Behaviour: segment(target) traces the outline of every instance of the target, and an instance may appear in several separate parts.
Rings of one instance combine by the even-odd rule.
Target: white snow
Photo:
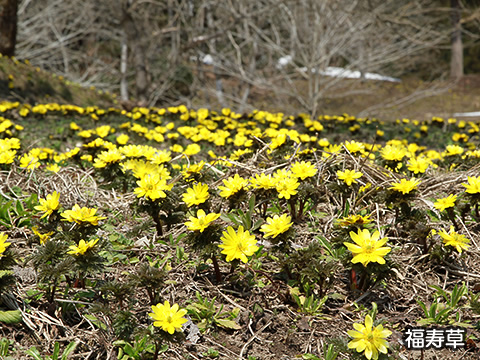
[[[191,56],[189,60],[194,61],[201,60],[199,61],[206,65],[214,65],[214,60],[212,55],[208,54],[202,54],[198,56]]]
[[[287,65],[291,63],[293,58],[292,55],[287,55],[278,59],[276,67],[277,69],[281,69],[285,67]]]
[[[202,57],[201,56],[201,60],[204,64],[209,65],[213,65],[214,63],[213,57],[209,54],[207,54]]]
[[[458,113],[454,113],[453,116],[466,117],[475,117],[480,116],[480,111],[476,111],[478,112],[472,112]]]
[[[320,70],[320,74],[325,76],[341,78],[358,79],[362,78],[362,73],[357,70],[349,70],[344,68],[338,67],[328,67],[324,70]],[[382,75],[368,72],[363,74],[363,78],[369,80],[373,80],[395,82],[401,82],[401,80],[397,78]],[[191,61],[197,61],[198,59],[203,63],[207,65],[214,65],[215,62],[213,56],[210,54],[199,54],[201,55],[191,57]],[[277,61],[276,68],[279,70],[292,63],[293,57],[292,55],[285,55],[287,56],[280,57]],[[307,72],[307,68],[303,66],[303,68],[298,69],[303,72]],[[469,115],[472,116],[478,116],[476,115]],[[313,68],[312,71],[316,71]]]
[[[326,69],[320,72],[321,75],[333,77],[354,79],[358,79],[362,77],[362,73],[358,70],[354,71],[339,67],[327,67]],[[379,74],[366,72],[363,76],[366,79],[370,80],[374,80],[394,82],[401,82],[401,80],[397,78],[385,76]],[[307,68],[301,68],[301,71],[307,72]]]

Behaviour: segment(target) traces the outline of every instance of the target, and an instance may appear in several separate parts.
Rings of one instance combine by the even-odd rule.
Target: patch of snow
[[[189,60],[194,61],[201,60],[199,61],[206,65],[214,65],[214,60],[212,55],[208,54],[204,54],[204,55],[195,56],[191,56]]]
[[[320,71],[321,75],[340,78],[359,79],[362,77],[362,73],[358,70],[354,71],[339,67],[328,67],[324,70]],[[368,73],[364,73],[364,78],[369,80],[373,80],[395,82],[401,82],[401,80],[397,78],[385,76],[379,74],[373,73],[366,72]],[[306,72],[307,68],[305,67],[300,70]]]
[[[291,63],[293,58],[292,55],[287,55],[278,59],[276,67],[277,69],[281,69],[285,67],[287,65]]]
[[[202,57],[201,56],[201,60],[204,64],[208,65],[212,65],[214,64],[214,60],[212,56],[209,54],[207,54]]]
[[[472,112],[458,113],[454,113],[453,116],[466,117],[475,117],[480,116],[480,111],[476,111],[478,112]]]

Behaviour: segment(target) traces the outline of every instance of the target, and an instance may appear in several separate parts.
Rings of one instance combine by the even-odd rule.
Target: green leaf
[[[16,209],[17,216],[18,215],[23,215],[25,212],[22,202],[19,200],[18,200],[15,205]]]
[[[206,319],[202,319],[200,323],[197,324],[197,326],[201,332],[204,332],[206,329],[208,325],[207,321]]]
[[[315,237],[319,242],[322,247],[326,250],[327,250],[330,256],[335,257],[335,253],[334,252],[331,244],[328,240],[321,236],[315,236]]]
[[[20,228],[25,227],[30,227],[30,224],[31,222],[29,218],[19,218],[18,222],[16,226],[16,227]]]
[[[235,321],[226,319],[215,319],[216,324],[222,327],[232,329],[237,329],[235,330],[241,329],[241,326],[236,323]]]
[[[85,314],[84,317],[90,321],[96,326],[101,329],[106,331],[107,329],[107,328],[106,324],[99,320],[94,316],[89,314]]]
[[[251,227],[251,230],[252,232],[258,229],[264,222],[263,220],[257,220],[254,224],[252,229]]]
[[[436,322],[432,319],[430,318],[426,319],[422,319],[417,321],[417,324],[420,326],[424,326],[433,324]]]
[[[255,207],[255,205],[256,199],[255,194],[252,194],[251,198],[249,200],[249,209],[250,217],[253,212]]]
[[[53,360],[58,360],[58,358],[60,350],[60,344],[57,342],[55,342],[54,347],[54,349],[51,357],[52,359]]]
[[[73,341],[72,342],[68,344],[66,348],[64,350],[62,355],[61,360],[67,360],[69,354],[73,352],[75,349],[77,345],[77,342]]]
[[[38,349],[35,348],[37,347],[33,347],[28,350],[25,351],[26,356],[27,355],[30,355],[32,357],[36,360],[43,360],[43,359]]]
[[[38,204],[39,203],[38,199],[38,195],[36,193],[32,193],[25,201],[26,205],[27,205],[28,209],[33,210],[34,210],[34,206]]]
[[[8,311],[0,311],[0,322],[1,322],[8,324],[12,324],[19,323],[22,321],[22,314],[20,310],[12,310]]]
[[[302,359],[307,360],[321,360],[320,358],[312,354],[304,354],[303,356],[302,354]]]
[[[9,270],[0,270],[0,279],[7,276],[15,274],[12,272],[14,271]]]
[[[126,343],[123,349],[126,354],[132,357],[136,357],[137,353],[137,351],[128,343]]]
[[[451,308],[445,308],[445,309],[441,311],[436,315],[434,319],[435,319],[438,324],[441,323],[442,323],[447,319],[450,314],[452,310]]]

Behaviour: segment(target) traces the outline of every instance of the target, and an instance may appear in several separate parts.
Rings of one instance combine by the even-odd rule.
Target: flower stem
[[[452,222],[453,225],[455,229],[455,231],[459,231],[459,228],[457,223],[455,219],[455,214],[453,208],[447,208],[447,214],[449,218]]]
[[[163,236],[163,232],[162,225],[159,215],[159,212],[157,208],[155,206],[155,208],[151,213],[151,215],[155,224],[158,237],[159,236]]]
[[[304,199],[304,200],[300,202],[299,208],[298,215],[299,220],[303,218],[304,208],[305,205],[307,201],[307,199]]]
[[[214,267],[216,278],[217,283],[219,283],[222,281],[222,277],[218,263],[218,262],[215,255],[212,255],[211,258]]]
[[[295,209],[295,202],[292,197],[291,199],[290,197],[289,201],[290,209],[290,213],[293,219],[296,220],[297,214],[296,216]]]

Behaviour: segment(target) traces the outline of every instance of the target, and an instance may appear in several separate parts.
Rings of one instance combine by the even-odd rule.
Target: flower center
[[[369,254],[373,252],[374,248],[374,246],[370,243],[368,243],[365,247],[365,252]]]

